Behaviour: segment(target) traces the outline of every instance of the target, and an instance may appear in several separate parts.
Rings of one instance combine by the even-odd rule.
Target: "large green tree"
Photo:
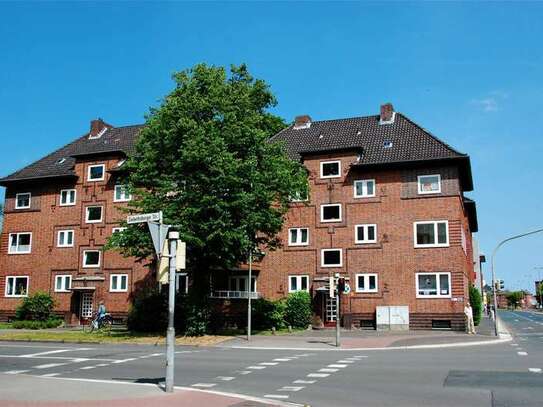
[[[301,164],[288,158],[284,146],[270,141],[270,137],[285,127],[284,121],[269,111],[276,105],[276,100],[265,81],[251,77],[245,65],[233,66],[229,69],[201,64],[174,75],[175,89],[164,98],[160,107],[151,110],[137,143],[135,152],[127,163],[127,182],[135,195],[131,210],[137,212],[163,211],[165,223],[176,225],[182,240],[187,243],[187,262],[196,284],[202,284],[204,289],[211,270],[226,270],[246,261],[249,248],[256,246],[274,248],[277,244],[276,235],[281,229],[290,197],[307,189],[307,173]],[[153,250],[146,227],[137,225],[111,237],[110,246],[120,248],[125,255],[144,257],[151,255]]]

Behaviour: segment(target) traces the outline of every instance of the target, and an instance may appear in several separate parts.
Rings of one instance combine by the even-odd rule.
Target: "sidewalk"
[[[173,394],[166,393],[155,385],[117,382],[38,377],[21,375],[0,375],[0,407],[137,407],[159,406],[164,407],[192,407],[196,406],[205,407],[270,407],[288,405],[284,403],[225,393],[178,388]]]
[[[483,317],[475,335],[469,335],[463,332],[442,330],[398,331],[341,330],[341,346],[339,350],[372,349],[414,348],[423,347],[448,347],[500,343],[500,339],[494,336],[492,322],[487,317]],[[335,330],[309,330],[286,335],[268,336],[253,336],[249,343],[245,337],[237,337],[229,341],[223,342],[217,346],[222,347],[237,348],[315,350],[338,350],[335,343]]]

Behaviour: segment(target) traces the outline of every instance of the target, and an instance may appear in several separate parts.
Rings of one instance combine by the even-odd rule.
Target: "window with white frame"
[[[320,170],[321,178],[336,178],[341,176],[341,162],[339,161],[322,161],[324,162],[320,162]]]
[[[17,195],[16,193],[15,205],[15,209],[29,209],[31,206],[31,193],[18,193]]]
[[[430,175],[423,175],[417,177],[418,185],[418,194],[435,194],[441,192],[441,178],[440,174],[434,174]]]
[[[28,296],[29,282],[29,276],[6,276],[5,297],[24,297]]]
[[[15,233],[9,234],[9,243],[8,254],[26,254],[31,253],[32,245],[32,233],[28,232],[22,232],[20,233]]]
[[[229,290],[232,291],[237,291],[246,292],[248,289],[248,276],[231,276],[229,279]],[[252,276],[251,281],[252,279],[251,290],[252,292],[256,292],[256,277]]]
[[[101,261],[101,251],[99,250],[85,250],[83,253],[83,267],[86,268],[95,268],[100,267]]]
[[[414,222],[414,231],[415,247],[447,247],[449,243],[448,221],[434,221]]]
[[[325,204],[321,206],[321,222],[337,222],[341,221],[342,217],[341,210],[341,204]]]
[[[358,180],[354,181],[354,197],[357,198],[376,197],[375,184],[375,179],[368,179],[366,180]]]
[[[188,274],[186,273],[176,273],[176,292],[183,294],[187,294],[188,292]]]
[[[76,204],[76,190],[74,189],[64,189],[66,190],[61,190],[60,195],[60,206],[72,206]]]
[[[59,275],[55,276],[55,292],[69,292],[71,288],[71,275]]]
[[[305,291],[308,292],[309,290],[309,276],[307,275],[293,275],[289,276],[289,289],[288,287],[289,292]]]
[[[113,228],[112,229],[112,234],[117,233],[121,233],[128,228],[124,227],[115,227]]]
[[[128,275],[126,274],[113,274],[111,275],[110,276],[110,292],[124,292],[128,291]]]
[[[342,267],[342,249],[321,249],[321,267]]]
[[[73,247],[74,245],[74,230],[60,230],[59,232],[58,230],[57,245],[59,247]]]
[[[356,274],[356,292],[369,293],[374,293],[378,292],[378,274],[373,274],[366,273],[362,274]]]
[[[376,224],[361,224],[359,225],[355,225],[355,243],[359,244],[372,243],[377,243],[377,228]]]
[[[451,277],[450,273],[416,273],[416,281],[417,297],[422,298],[428,298],[451,297],[450,279]]]
[[[131,200],[132,199],[132,195],[131,195],[127,186],[117,184],[119,185],[115,185],[114,196],[114,201],[117,202],[126,202]]]
[[[290,228],[289,231],[289,245],[292,246],[299,246],[308,245],[309,243],[309,229],[307,228]]]
[[[98,223],[102,222],[103,214],[103,207],[101,206],[90,206],[86,208],[86,223]]]
[[[308,187],[307,187],[302,190],[295,193],[288,198],[292,202],[305,202],[309,200],[309,192]]]
[[[87,180],[90,181],[101,181],[105,179],[105,166],[104,164],[101,164],[97,165],[90,165],[88,168],[88,175]]]

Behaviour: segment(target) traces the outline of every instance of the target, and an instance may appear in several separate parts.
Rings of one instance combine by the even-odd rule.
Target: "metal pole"
[[[337,306],[336,313],[336,347],[340,347],[340,296],[339,291],[337,288],[337,284],[336,286],[336,308]]]
[[[249,260],[248,283],[248,291],[249,289],[248,298],[248,307],[247,312],[248,312],[247,335],[247,341],[251,340],[251,322],[252,310],[251,311],[252,304],[252,300],[251,302],[252,296],[252,248],[249,253]]]
[[[538,292],[536,293],[539,297],[539,308],[541,308],[543,304],[543,289],[541,279],[541,271],[543,268],[543,267],[534,267],[534,269],[538,271],[538,282],[537,286],[538,288]]]
[[[174,373],[175,339],[174,315],[175,307],[175,298],[176,266],[176,261],[177,245],[179,237],[179,232],[169,232],[169,250],[170,254],[169,267],[169,291],[168,314],[168,318],[167,339],[166,343],[167,347],[166,352],[167,359],[166,364],[166,392],[173,392],[174,388]]]
[[[491,256],[491,269],[493,286],[494,308],[495,311],[494,326],[495,335],[498,336],[497,317],[497,308],[496,285],[496,277],[494,267],[494,258],[497,252],[500,248],[502,246],[509,241],[513,240],[538,233],[543,232],[543,228],[536,230],[518,235],[505,239],[498,244],[494,250]]]

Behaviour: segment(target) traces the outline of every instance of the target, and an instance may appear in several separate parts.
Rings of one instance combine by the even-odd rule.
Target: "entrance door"
[[[84,322],[84,321],[92,318],[93,314],[93,293],[81,293],[80,310],[80,314],[81,322],[85,323]]]
[[[326,299],[326,307],[325,312],[326,322],[330,323],[331,322],[335,322],[337,319],[337,301],[335,297],[331,298],[327,294]]]

